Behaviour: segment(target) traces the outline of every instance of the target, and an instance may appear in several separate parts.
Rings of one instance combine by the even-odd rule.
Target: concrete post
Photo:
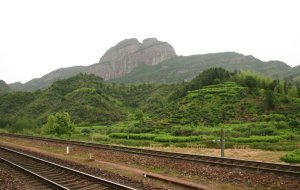
[[[221,145],[221,157],[224,157],[225,147],[225,133],[223,127],[221,130],[221,137],[220,141]]]
[[[66,149],[66,154],[69,154],[70,150],[69,151],[69,146],[67,146]]]

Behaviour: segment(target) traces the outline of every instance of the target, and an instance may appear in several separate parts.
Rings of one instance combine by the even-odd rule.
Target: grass
[[[281,158],[282,161],[290,163],[300,163],[300,150],[296,150],[296,151],[291,152],[287,154],[282,157]]]

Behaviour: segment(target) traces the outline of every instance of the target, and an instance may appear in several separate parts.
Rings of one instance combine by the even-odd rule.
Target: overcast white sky
[[[167,41],[174,47],[178,55],[202,54],[215,52],[234,51],[248,55],[250,54],[264,61],[275,60],[281,60],[292,66],[300,65],[300,0],[294,0],[170,0],[60,0],[0,0],[0,78],[8,83],[19,81],[25,82],[33,78],[40,77],[49,72],[59,68],[77,65],[89,65],[97,62],[107,49],[126,38],[138,38],[141,42],[144,38],[155,37],[162,41]]]

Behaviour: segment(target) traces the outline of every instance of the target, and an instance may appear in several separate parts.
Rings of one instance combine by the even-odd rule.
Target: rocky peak
[[[136,38],[132,38],[130,39],[126,39],[120,42],[116,45],[110,48],[101,58],[99,62],[98,63],[111,61],[119,57],[123,57],[123,56],[134,52],[140,48],[141,44]]]
[[[152,46],[152,45],[162,43],[155,38],[146,38],[148,39],[144,39],[142,45],[143,47],[147,47]]]
[[[154,65],[158,64],[163,61],[172,57],[176,56],[175,51],[171,45],[165,42],[161,42],[155,38],[150,38],[144,39],[141,44],[135,37],[130,39],[125,39],[109,49],[101,58],[98,64],[93,65],[87,69],[87,73],[95,74],[107,80],[112,78],[116,78],[121,77],[127,74],[133,70],[136,66],[143,64],[150,65]]]

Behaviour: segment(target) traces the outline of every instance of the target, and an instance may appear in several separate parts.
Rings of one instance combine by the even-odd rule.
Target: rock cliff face
[[[25,84],[19,83],[10,84],[10,88],[14,91],[33,91],[39,89],[43,89],[51,85],[55,81],[67,78],[75,75],[79,73],[83,73],[94,74],[103,78],[107,80],[124,76],[130,72],[136,67],[142,64],[151,65],[156,65],[165,60],[172,57],[176,56],[175,51],[171,45],[166,42],[159,41],[155,38],[144,39],[141,44],[137,39],[133,38],[131,39],[126,39],[120,42],[116,45],[108,50],[106,52],[101,58],[99,62],[95,64],[88,66],[78,66],[66,68],[59,69],[51,72],[47,74],[40,78],[33,79]]]
[[[134,39],[127,39],[120,42],[115,46],[111,48],[103,55],[98,63],[90,66],[85,72],[90,73],[100,76],[106,80],[114,78],[122,77],[130,72],[136,67],[142,64],[151,65],[156,65],[165,60],[176,56],[175,51],[171,45],[166,42],[159,41],[155,38],[144,39],[141,44],[137,39],[133,38]]]

